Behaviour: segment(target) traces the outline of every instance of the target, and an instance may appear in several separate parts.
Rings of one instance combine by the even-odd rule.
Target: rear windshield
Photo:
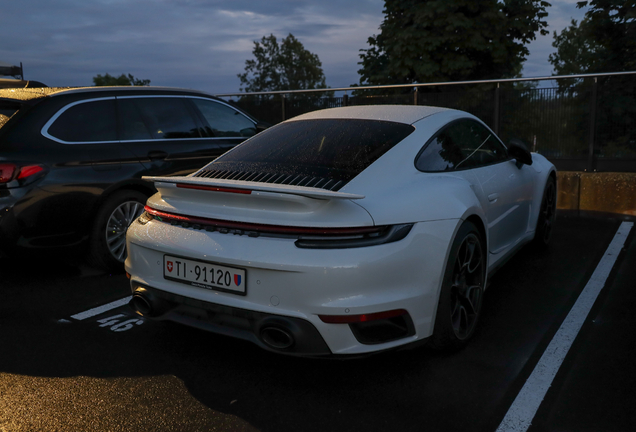
[[[385,121],[350,119],[316,119],[282,123],[257,135],[216,160],[203,169],[208,172],[256,173],[311,177],[347,182],[360,173],[414,130],[413,126],[405,124]]]

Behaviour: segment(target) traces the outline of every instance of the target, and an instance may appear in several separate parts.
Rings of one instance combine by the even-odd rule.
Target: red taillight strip
[[[368,314],[350,315],[319,315],[319,317],[324,323],[342,324],[346,324],[364,322],[387,319],[407,314],[407,310],[402,309],[393,310]]]
[[[145,211],[154,216],[159,217],[168,221],[172,220],[195,224],[199,224],[205,226],[212,226],[220,228],[237,229],[247,231],[265,232],[265,233],[309,235],[348,235],[365,234],[383,231],[386,227],[382,226],[343,228],[324,228],[283,226],[260,224],[229,221],[198,217],[181,215],[160,211],[145,205]]]
[[[176,186],[179,188],[191,189],[211,191],[222,192],[242,194],[251,194],[252,191],[247,189],[240,189],[228,188],[216,187],[197,185],[178,183]]]

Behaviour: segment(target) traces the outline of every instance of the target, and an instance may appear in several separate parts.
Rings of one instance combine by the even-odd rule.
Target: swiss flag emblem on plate
[[[171,261],[167,261],[166,266],[169,272],[172,272],[173,268],[173,262]]]

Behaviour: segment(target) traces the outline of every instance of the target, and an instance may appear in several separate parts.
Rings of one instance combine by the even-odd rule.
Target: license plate
[[[244,269],[229,267],[213,263],[172,256],[164,255],[163,275],[165,279],[171,280],[202,288],[229,292],[244,295],[246,294],[246,272]]]

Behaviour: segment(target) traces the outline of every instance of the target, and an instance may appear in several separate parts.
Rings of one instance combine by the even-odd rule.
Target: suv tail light
[[[0,184],[7,184],[15,180],[19,181],[20,186],[27,184],[29,180],[34,179],[37,174],[46,171],[43,165],[32,165],[20,166],[10,163],[0,163]]]
[[[13,164],[0,164],[0,184],[8,183],[9,181],[13,180],[17,166]]]

